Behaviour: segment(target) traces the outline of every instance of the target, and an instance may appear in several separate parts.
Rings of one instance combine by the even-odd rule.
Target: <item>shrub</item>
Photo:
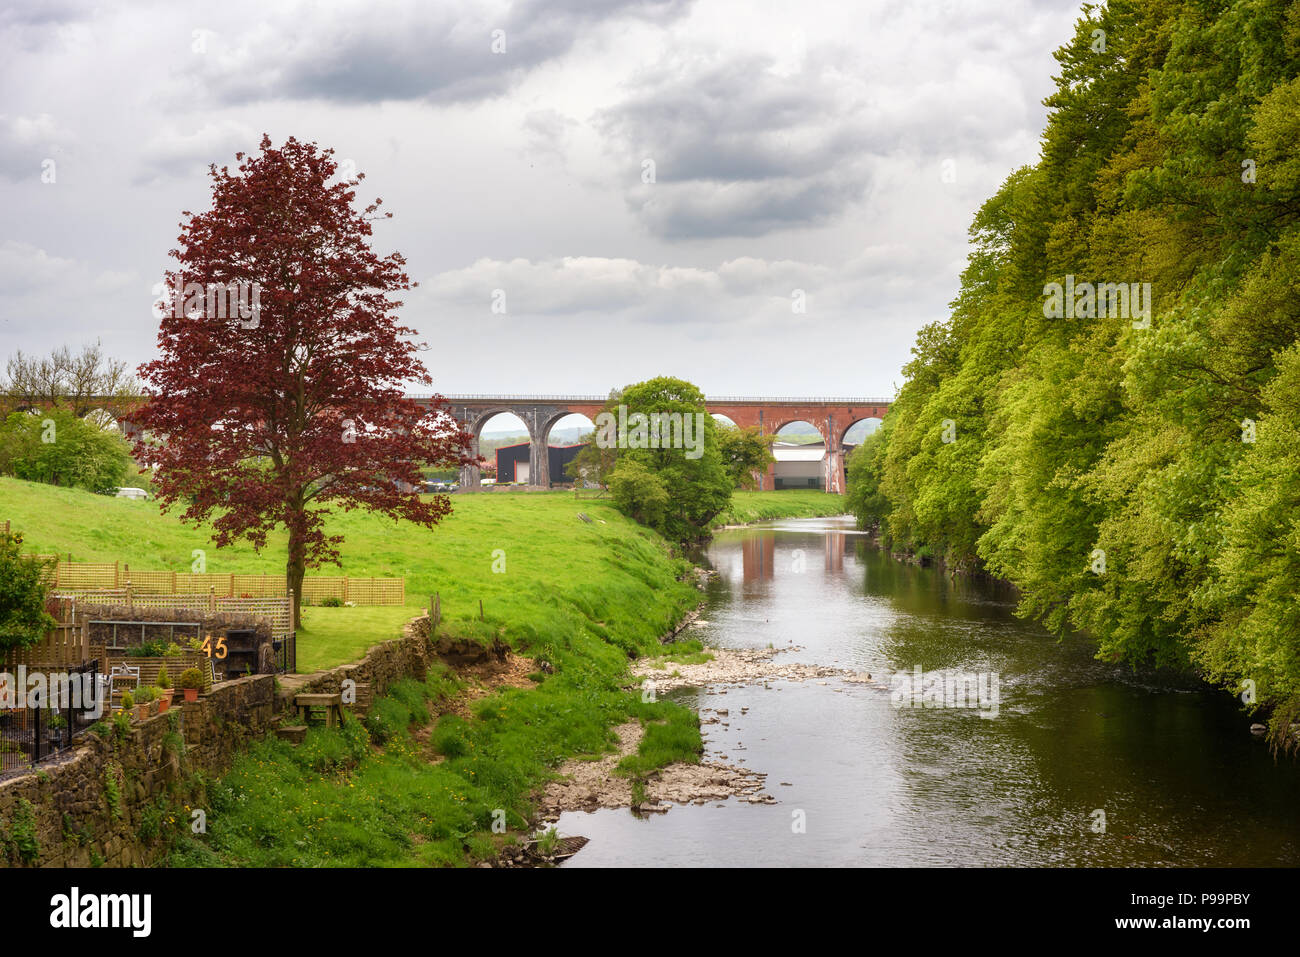
[[[45,577],[47,562],[21,552],[22,539],[20,535],[0,534],[0,599],[0,648],[25,647],[41,640],[47,630],[55,625],[55,620],[44,610],[47,588]]]
[[[112,818],[117,818],[121,816],[121,791],[116,770],[112,765],[105,768],[103,784],[105,801]]]
[[[162,689],[170,689],[173,687],[170,675],[165,665],[160,667],[156,682],[156,686]]]
[[[203,678],[201,672],[195,667],[190,667],[181,672],[180,679],[180,687],[183,689],[200,689],[203,685]]]
[[[14,813],[11,828],[11,838],[21,860],[28,865],[34,863],[40,855],[40,844],[37,836],[35,811],[33,806],[27,799],[21,798]]]
[[[129,710],[133,708],[136,703],[134,695],[128,691],[122,694],[121,699],[121,707],[125,710]]]
[[[167,649],[167,643],[161,640],[149,640],[143,642],[140,646],[127,649],[126,653],[128,657],[159,657],[164,655]]]

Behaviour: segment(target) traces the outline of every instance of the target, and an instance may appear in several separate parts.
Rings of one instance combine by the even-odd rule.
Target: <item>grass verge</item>
[[[778,491],[738,491],[734,493],[730,507],[716,518],[712,526],[735,525],[775,519],[833,516],[846,513],[845,496],[813,490],[782,490]]]

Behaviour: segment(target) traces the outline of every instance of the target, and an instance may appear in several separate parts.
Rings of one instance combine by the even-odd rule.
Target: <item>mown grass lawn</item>
[[[369,648],[389,639],[401,637],[404,624],[421,610],[410,606],[359,606],[354,608],[313,607],[303,608],[303,624],[297,635],[297,670],[304,673],[332,668],[363,657]]]

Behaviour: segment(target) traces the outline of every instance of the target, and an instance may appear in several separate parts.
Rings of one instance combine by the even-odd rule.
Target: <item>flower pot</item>
[[[165,696],[157,700],[157,714],[163,714],[168,712],[170,705],[170,696]]]
[[[199,689],[195,688],[184,688],[184,697],[186,702],[196,702],[198,698],[198,693]]]
[[[134,706],[134,716],[136,720],[143,721],[148,715],[148,704],[141,704]]]

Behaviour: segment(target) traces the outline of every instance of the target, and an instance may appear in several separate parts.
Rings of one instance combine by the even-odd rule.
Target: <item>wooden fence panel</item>
[[[9,671],[21,664],[30,667],[63,667],[80,665],[89,660],[91,656],[88,631],[84,619],[78,615],[75,600],[66,598],[53,598],[47,604],[46,609],[56,620],[57,624],[41,641],[21,649],[8,649],[0,658]]]
[[[276,574],[204,573],[133,569],[120,563],[74,563],[57,556],[41,556],[51,561],[51,584],[55,594],[100,597],[189,595],[199,597],[286,598],[288,593],[285,577]],[[405,605],[405,581],[403,577],[373,578],[356,578],[348,576],[306,576],[303,585],[304,604],[320,604],[323,599],[331,598],[359,605]]]

